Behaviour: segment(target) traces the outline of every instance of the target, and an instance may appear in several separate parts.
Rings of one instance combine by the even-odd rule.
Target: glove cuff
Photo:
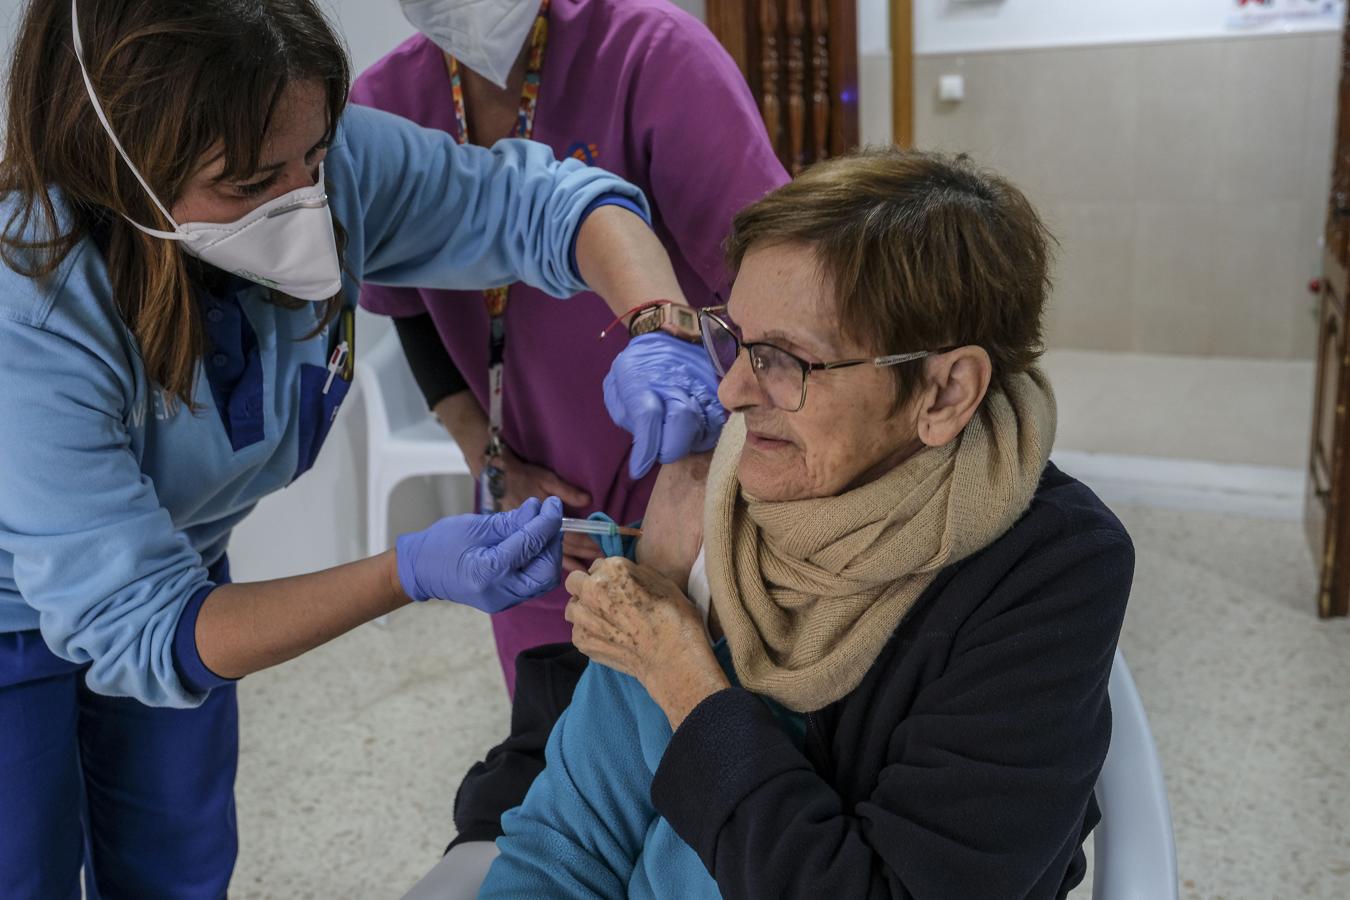
[[[411,533],[400,536],[396,541],[395,549],[397,574],[403,591],[415,602],[425,602],[429,597],[419,586],[416,578],[414,561],[423,539],[421,533]]]

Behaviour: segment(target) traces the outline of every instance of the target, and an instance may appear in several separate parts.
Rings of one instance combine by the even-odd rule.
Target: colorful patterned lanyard
[[[506,338],[505,315],[510,285],[484,290],[485,303],[490,320],[489,339],[489,441],[485,450],[485,464],[480,480],[480,511],[493,512],[500,510],[504,489],[504,472],[500,465],[503,449],[501,438],[504,356]],[[531,32],[529,53],[517,121],[510,137],[531,139],[532,135],[547,37],[547,16],[550,0],[543,0]],[[459,144],[468,143],[468,126],[458,61],[447,53],[446,60],[458,130]]]

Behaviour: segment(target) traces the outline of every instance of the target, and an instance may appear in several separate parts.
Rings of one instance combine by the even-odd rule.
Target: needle
[[[618,535],[636,537],[640,537],[642,533],[640,529],[621,526],[614,523],[596,520],[570,518],[564,517],[562,521],[562,531],[567,532],[606,536]]]

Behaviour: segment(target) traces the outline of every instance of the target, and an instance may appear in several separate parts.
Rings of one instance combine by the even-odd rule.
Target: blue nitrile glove
[[[670,463],[694,452],[703,452],[714,449],[727,415],[717,398],[718,379],[704,348],[659,331],[635,337],[616,358],[604,380],[604,400],[611,419],[634,435],[634,445],[629,461],[629,473],[635,480],[645,474],[655,462]]]
[[[436,598],[462,603],[489,613],[501,611],[557,587],[560,580],[562,503],[557,497],[550,497],[543,503],[532,497],[516,510],[488,515],[467,514],[444,518],[423,531],[402,535],[396,542],[396,569],[403,589],[415,602]]]

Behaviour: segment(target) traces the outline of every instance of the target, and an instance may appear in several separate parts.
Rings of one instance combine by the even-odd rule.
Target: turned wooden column
[[[829,90],[829,20],[826,0],[811,0],[812,65],[811,119],[813,127],[811,153],[812,159],[823,159],[829,155],[830,121],[831,108]]]
[[[812,162],[849,151],[858,143],[856,0],[707,0],[707,23],[741,69],[761,112],[770,139],[783,165],[794,175]]]
[[[780,0],[758,0],[759,48],[759,79],[760,89],[757,95],[770,140],[776,148],[780,147],[782,132],[781,124],[780,81],[779,6]]]

